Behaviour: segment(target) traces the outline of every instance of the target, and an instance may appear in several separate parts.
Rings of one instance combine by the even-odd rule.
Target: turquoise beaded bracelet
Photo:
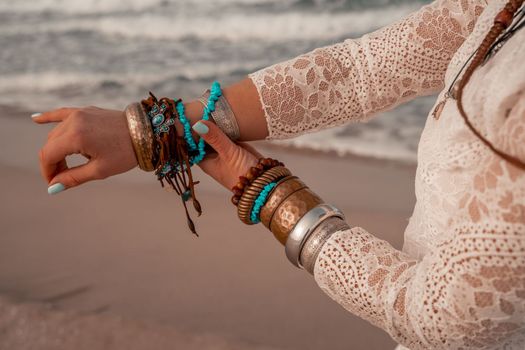
[[[205,140],[201,137],[196,145],[191,133],[191,126],[189,121],[185,114],[184,104],[179,100],[176,105],[177,111],[179,115],[179,121],[183,124],[184,132],[184,137],[189,147],[189,151],[198,151],[198,154],[191,158],[190,161],[191,165],[195,165],[199,163],[203,160],[206,153],[205,150]],[[217,102],[222,95],[222,91],[219,83],[216,81],[211,85],[210,95],[207,104],[204,108],[203,113],[202,120],[207,121],[210,119],[210,113],[215,111],[215,106]]]
[[[250,219],[252,223],[256,224],[260,222],[260,212],[262,208],[265,204],[269,194],[275,187],[277,183],[276,182],[272,182],[268,184],[267,184],[259,194],[254,202],[250,215]]]
[[[196,149],[197,149],[197,145],[196,145],[191,133],[191,127],[190,123],[185,114],[185,109],[184,105],[180,99],[176,103],[176,108],[179,115],[179,119],[181,123],[183,126],[184,133],[184,137],[189,147],[190,152]]]

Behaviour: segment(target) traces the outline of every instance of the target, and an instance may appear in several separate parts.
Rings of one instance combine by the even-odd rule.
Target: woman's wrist
[[[196,123],[201,120],[203,113],[204,106],[197,100],[193,100],[184,104],[186,115],[187,118],[192,126]],[[194,137],[197,138],[198,136],[193,130],[192,132]]]
[[[251,79],[246,78],[238,82],[223,89],[223,94],[236,118],[240,135],[240,140],[247,141],[264,140],[268,135],[268,128],[257,90]],[[203,105],[196,99],[185,103],[187,117],[192,125],[201,119],[203,109]]]

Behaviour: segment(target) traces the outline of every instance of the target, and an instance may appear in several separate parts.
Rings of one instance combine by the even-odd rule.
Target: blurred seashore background
[[[152,91],[158,96],[196,98],[216,79],[227,85],[251,72],[319,47],[362,35],[399,19],[430,1],[397,0],[0,0],[0,283],[0,349],[390,349],[395,345],[384,332],[349,314],[323,294],[311,276],[290,266],[279,243],[262,227],[245,227],[237,218],[228,193],[197,170],[197,178],[203,182],[196,188],[205,213],[195,221],[201,237],[196,239],[187,231],[183,211],[176,195],[162,190],[152,175],[136,171],[50,197],[39,174],[37,154],[51,127],[32,124],[30,114],[64,106],[97,106],[121,109]],[[285,141],[257,144],[265,154],[280,159],[325,199],[342,208],[351,224],[362,226],[401,249],[403,232],[414,203],[413,183],[418,140],[434,98],[423,98],[383,114],[367,123],[348,125]]]

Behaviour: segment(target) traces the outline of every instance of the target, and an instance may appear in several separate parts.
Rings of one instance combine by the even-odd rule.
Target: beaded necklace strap
[[[523,8],[524,0],[509,0],[505,6],[497,15],[491,28],[476,51],[474,56],[465,71],[461,79],[458,83],[456,98],[456,104],[460,115],[471,132],[496,155],[521,170],[525,170],[525,161],[519,159],[516,155],[510,154],[497,147],[493,142],[488,140],[472,123],[465,110],[463,103],[464,90],[477,68],[486,62],[486,58],[494,47],[494,43],[497,43],[498,38],[502,37],[508,40],[510,34],[504,31],[510,27],[511,34],[524,27],[525,19],[525,5]],[[516,13],[521,7],[523,12]],[[516,24],[512,25],[513,21]]]

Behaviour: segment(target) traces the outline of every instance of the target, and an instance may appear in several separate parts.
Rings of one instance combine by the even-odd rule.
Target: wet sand
[[[162,190],[152,176],[136,170],[124,175],[90,184],[52,197],[47,195],[46,185],[38,174],[37,151],[46,138],[48,127],[33,125],[27,112],[1,107],[0,115],[0,296],[0,349],[143,349],[181,348],[186,349],[389,349],[395,346],[387,334],[347,312],[322,293],[311,276],[288,263],[283,248],[264,227],[247,227],[238,221],[227,191],[210,181],[199,171],[196,176],[202,183],[196,188],[205,213],[195,221],[201,237],[196,239],[187,230],[181,205],[175,195]],[[360,225],[400,249],[404,229],[414,204],[413,183],[415,168],[411,166],[357,158],[337,158],[333,156],[294,151],[259,144],[263,153],[281,160],[327,201],[341,207],[352,225]],[[68,341],[60,341],[67,334]]]

